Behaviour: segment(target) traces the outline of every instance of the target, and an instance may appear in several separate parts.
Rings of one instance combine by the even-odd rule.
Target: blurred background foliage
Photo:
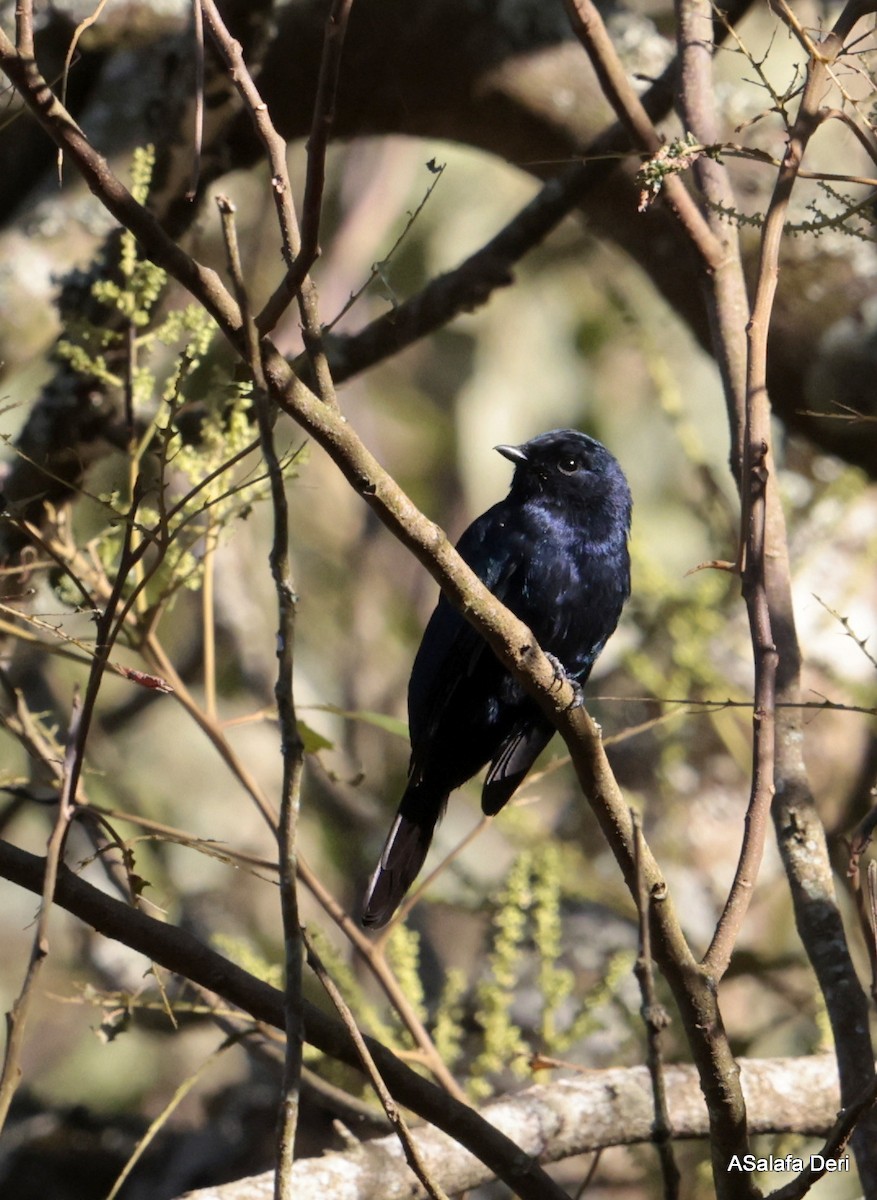
[[[570,219],[531,255],[489,304],[343,386],[340,399],[354,428],[416,503],[454,536],[508,487],[509,467],[491,448],[567,424],[601,438],[624,465],[634,496],[632,600],[588,687],[588,706],[602,725],[612,762],[669,881],[692,945],[705,948],[734,871],[749,783],[751,646],[736,576],[700,564],[735,558],[737,515],[722,391],[715,367],[635,265]],[[458,1078],[476,1098],[547,1074],[530,1061],[536,1053],[591,1067],[641,1062],[643,1043],[633,965],[636,914],[557,741],[506,812],[482,823],[474,785],[453,798],[428,866],[450,856],[386,951]],[[190,1073],[209,1063],[121,1194],[158,1200],[199,1183],[198,1169],[232,1175],[271,1164],[276,1047],[250,1038],[214,1057],[224,1037],[185,991],[166,1001],[150,964],[54,912],[50,955],[26,1048],[18,1116],[0,1148],[0,1180],[17,1196],[101,1197],[148,1121],[158,1116]],[[288,456],[297,606],[296,695],[310,750],[300,835],[303,855],[326,888],[353,914],[406,778],[405,690],[413,653],[437,593],[426,573],[389,537],[323,454],[283,420],[277,429]],[[147,906],[194,930],[247,967],[276,980],[283,945],[274,874],[267,865],[232,860],[223,849],[271,860],[274,838],[250,799],[179,703],[108,674],[88,752],[87,793],[130,847]],[[533,180],[492,157],[449,144],[392,137],[364,139],[332,149],[322,257],[313,272],[327,324],[368,283],[336,328],[359,328],[482,244],[534,192]],[[270,515],[256,485],[218,520],[195,529],[192,579],[163,604],[158,635],[199,705],[214,711],[231,747],[269,795],[277,794],[281,768],[273,709],[275,609],[267,561]],[[866,640],[875,626],[876,500],[864,474],[777,430],[806,680],[813,701],[873,708],[875,667]],[[771,845],[723,997],[724,1020],[741,1055],[802,1054],[826,1044],[818,991],[797,940],[783,873]],[[62,578],[51,573],[8,604],[46,623],[37,643],[9,640],[6,665],[34,715],[59,744],[85,667],[51,652],[92,634],[89,614],[75,611]],[[843,871],[843,837],[867,810],[876,759],[873,713],[812,709],[806,750],[816,792]],[[9,303],[0,312],[5,354],[0,432],[9,447],[50,366],[57,328],[49,296],[22,339]],[[364,1026],[405,1051],[408,1037],[360,960],[317,901],[303,888],[303,915]],[[228,458],[247,443],[247,430],[230,433],[228,355],[216,343],[199,348],[174,420],[220,431],[218,451]],[[107,503],[128,493],[131,454],[124,448],[98,462],[59,532],[112,567]],[[222,180],[237,205],[247,276],[268,295],[278,266],[264,171]],[[57,260],[51,229],[34,209],[27,251],[52,273],[87,264],[103,222],[74,179],[66,180],[65,204],[81,217],[81,245],[68,236]],[[8,1010],[21,984],[35,900],[5,884],[0,929],[0,998]],[[633,1196],[654,1165],[647,1150],[608,1151],[588,1195]],[[41,854],[47,833],[47,808],[11,797],[0,812],[4,835]],[[162,385],[178,368],[179,340],[149,350],[155,381],[136,402],[142,428],[155,419]],[[0,785],[33,784],[33,764],[8,728],[0,731]],[[185,464],[169,454],[164,479],[180,494],[216,464],[204,439]],[[332,1140],[316,1080],[301,1135],[306,1152]],[[101,880],[92,841],[75,826],[67,857]],[[216,221],[208,208],[198,231],[199,255],[221,262]],[[222,479],[251,484],[260,471],[254,454]],[[310,1060],[322,1077],[361,1092],[352,1074]],[[89,1167],[60,1186],[49,1165],[70,1160]],[[202,1142],[220,1122],[226,1133],[220,1164]],[[287,354],[300,348],[293,315],[277,336]],[[159,301],[163,315],[186,303],[173,287]],[[150,830],[125,821],[126,812],[184,833]],[[143,670],[136,647],[119,647],[115,658]],[[209,573],[212,620],[205,627],[204,574]],[[573,1162],[560,1169],[572,1183],[587,1167]],[[670,1057],[685,1050],[670,1027]]]

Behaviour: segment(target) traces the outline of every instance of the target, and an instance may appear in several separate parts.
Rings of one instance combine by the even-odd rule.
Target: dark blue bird
[[[619,464],[601,443],[576,430],[555,430],[521,445],[495,447],[516,465],[509,495],[471,523],[458,543],[458,552],[495,596],[530,627],[543,650],[554,656],[569,678],[582,686],[614,628],[630,591],[628,540],[631,512],[631,493]],[[489,763],[482,794],[483,813],[493,816],[509,800],[555,731],[539,707],[506,670],[480,635],[442,595],[428,624],[412,669],[408,697],[411,748],[409,781],[363,904],[362,922],[379,928],[388,922],[424,864],[435,827],[451,793]]]

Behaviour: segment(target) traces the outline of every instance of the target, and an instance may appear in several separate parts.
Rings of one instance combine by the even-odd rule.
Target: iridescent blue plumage
[[[584,685],[599,653],[614,630],[630,590],[628,539],[631,509],[630,491],[619,464],[601,443],[575,430],[557,430],[539,436],[519,447],[499,446],[497,450],[517,465],[509,495],[474,521],[457,544],[460,554],[492,592],[531,628],[542,649],[554,656],[572,680]],[[490,763],[482,793],[482,810],[492,816],[508,801],[554,733],[553,728],[534,701],[507,672],[477,632],[442,596],[427,626],[411,674],[408,701],[412,752],[408,785],[364,901],[362,923],[379,928],[389,920],[421,868],[449,794]]]

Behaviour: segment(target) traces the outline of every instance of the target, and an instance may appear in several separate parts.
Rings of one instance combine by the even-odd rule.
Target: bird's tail
[[[420,871],[429,849],[435,826],[446,802],[445,796],[432,812],[424,813],[421,801],[416,819],[404,814],[405,799],[389,833],[378,864],[370,880],[362,906],[361,921],[365,927],[380,928],[388,923]]]

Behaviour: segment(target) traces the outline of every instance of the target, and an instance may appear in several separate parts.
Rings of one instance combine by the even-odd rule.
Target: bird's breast
[[[629,590],[629,562],[625,538],[617,538],[610,542],[595,541],[583,530],[563,521],[543,519],[537,532],[530,540],[530,552],[522,561],[519,616],[528,623],[544,649],[555,655],[573,675],[589,668],[615,627]]]

